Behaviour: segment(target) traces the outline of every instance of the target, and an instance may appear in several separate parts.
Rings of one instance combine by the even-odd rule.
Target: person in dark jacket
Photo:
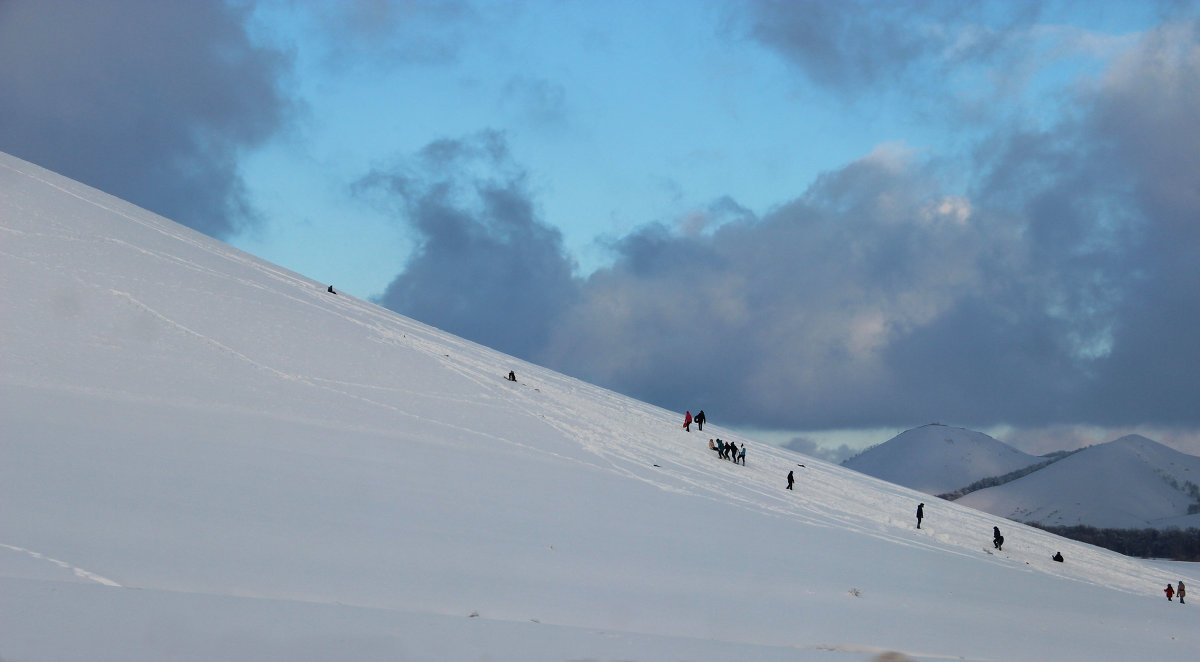
[[[694,422],[698,425],[698,430],[703,431],[703,426],[706,421],[706,417],[704,411],[700,410],[694,418]]]
[[[789,471],[787,478],[788,483],[786,489],[791,490],[793,489],[794,480],[793,471]]]
[[[924,504],[920,503],[917,508],[916,512],[917,526],[916,528],[921,529],[921,524],[923,517],[923,510]]]
[[[994,547],[998,550],[1002,550],[1002,546],[1004,542],[1004,537],[1002,536],[998,527],[994,526],[994,535],[993,539]]]
[[[1051,559],[1057,562],[1064,562],[1064,559],[1061,553],[1062,552],[1056,552],[1056,554]]]

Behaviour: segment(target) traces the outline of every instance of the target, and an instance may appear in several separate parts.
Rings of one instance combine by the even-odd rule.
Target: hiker
[[[923,510],[924,504],[920,503],[917,508],[916,513],[917,524],[916,528],[919,529],[921,528],[921,524],[923,517]]]
[[[693,418],[689,411],[686,412],[683,427],[686,431],[690,432],[690,426],[693,422]]]
[[[1185,591],[1185,587],[1184,583],[1181,579],[1178,584],[1177,593],[1179,600],[1179,604],[1184,604]]]
[[[1164,590],[1167,600],[1171,602],[1174,594],[1174,588],[1169,582]]]
[[[742,466],[745,466],[745,447],[744,442],[741,446],[740,451],[738,457]]]
[[[1004,537],[1002,536],[998,527],[994,526],[994,535],[993,539],[994,547],[998,550],[1002,550],[1002,546],[1004,542]]]
[[[1060,563],[1064,562],[1064,559],[1060,552],[1056,552],[1056,554],[1052,557],[1052,561],[1053,560]]]
[[[703,424],[707,421],[703,410],[700,410],[694,418],[694,422],[698,425],[698,430],[701,431],[703,430]]]
[[[712,450],[717,451],[716,446],[714,441],[711,437],[708,443],[710,450]]]
[[[330,285],[327,290],[327,292],[333,294],[337,294],[332,286],[333,285]]]
[[[509,381],[514,382],[516,381],[515,372],[511,370],[510,371],[506,379]]]
[[[793,490],[794,478],[793,471],[789,471],[787,478],[788,483],[786,489]]]

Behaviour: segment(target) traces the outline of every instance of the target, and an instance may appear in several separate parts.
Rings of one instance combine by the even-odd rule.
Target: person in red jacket
[[[683,426],[685,430],[690,432],[690,426],[693,420],[690,410],[686,412]]]
[[[1168,601],[1174,601],[1172,600],[1174,593],[1174,588],[1169,582],[1164,590]]]

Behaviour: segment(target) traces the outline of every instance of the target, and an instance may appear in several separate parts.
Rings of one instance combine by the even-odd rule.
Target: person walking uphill
[[[706,421],[706,417],[704,411],[700,410],[693,420],[697,424],[699,432],[703,430],[703,426]]]
[[[1169,582],[1164,590],[1166,597],[1168,601],[1172,601],[1174,593],[1174,588]]]
[[[789,471],[787,478],[788,483],[786,489],[793,490],[794,478],[793,471]]]
[[[1004,538],[999,531],[998,527],[994,526],[994,532],[993,543],[996,550],[1002,550],[1002,546],[1004,542]]]
[[[920,503],[917,508],[916,513],[917,524],[916,528],[919,529],[921,528],[921,522],[923,518],[923,510],[924,504]]]
[[[693,422],[693,418],[689,411],[686,412],[683,427],[686,431],[690,432],[690,426]]]

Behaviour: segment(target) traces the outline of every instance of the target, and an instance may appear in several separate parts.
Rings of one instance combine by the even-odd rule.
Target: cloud
[[[545,363],[671,408],[716,401],[734,422],[783,429],[907,426],[933,419],[979,427],[1005,423],[1034,426],[1090,422],[1112,426],[1197,424],[1200,414],[1189,402],[1200,352],[1192,331],[1200,324],[1200,199],[1200,130],[1188,117],[1200,91],[1196,23],[1183,23],[1156,29],[1074,100],[1076,111],[1047,130],[1001,128],[980,146],[964,173],[971,184],[967,193],[949,193],[944,163],[920,160],[902,145],[885,145],[857,161],[823,175],[802,195],[758,218],[734,220],[709,233],[677,232],[665,226],[650,225],[616,243],[617,262],[587,279],[578,304],[561,317],[542,356]]]
[[[565,254],[560,233],[540,221],[526,187],[524,171],[513,163],[503,134],[486,132],[463,139],[435,141],[416,154],[388,167],[375,169],[356,184],[356,191],[387,205],[418,235],[418,249],[379,299],[382,305],[443,329],[521,357],[532,356],[543,346],[556,317],[578,297],[572,262]]]
[[[164,2],[153,0],[118,0],[94,3],[49,0],[0,4],[0,148],[217,237],[227,237],[255,217],[237,168],[238,153],[269,138],[285,121],[290,106],[275,83],[288,64],[281,54],[252,45],[244,27],[246,9],[220,3]]]
[[[470,30],[488,25],[489,19],[479,14],[479,9],[466,0],[371,0],[356,2],[315,3],[297,1],[285,2],[283,6],[291,10],[293,17],[307,23],[312,40],[324,50],[324,64],[337,68],[357,66],[365,61],[390,67],[400,64],[437,65],[455,62],[458,58],[463,44],[468,42]]]
[[[558,233],[539,218],[523,169],[512,158],[502,133],[433,142],[418,153],[362,178],[357,190],[389,205],[420,236],[421,246],[382,298],[387,306],[480,342],[668,408],[720,408],[727,424],[776,429],[903,428],[937,419],[977,428],[1007,424],[1023,430],[1086,423],[1124,429],[1149,424],[1180,432],[1200,423],[1193,396],[1200,349],[1192,331],[1200,325],[1200,193],[1200,130],[1191,119],[1200,89],[1197,23],[1179,20],[1145,33],[1099,77],[1074,86],[1067,115],[1035,125],[999,124],[965,159],[932,158],[901,143],[883,144],[857,160],[821,175],[804,191],[764,213],[754,213],[726,196],[669,222],[648,224],[610,244],[614,262],[584,278],[575,277]]]

